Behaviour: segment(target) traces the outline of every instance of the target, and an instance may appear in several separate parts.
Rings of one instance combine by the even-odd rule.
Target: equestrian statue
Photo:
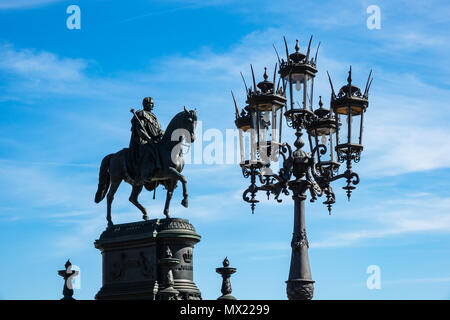
[[[187,179],[181,174],[184,166],[183,148],[184,142],[191,143],[195,140],[195,130],[197,122],[197,115],[195,110],[188,110],[184,107],[183,111],[175,115],[164,132],[152,111],[155,103],[151,97],[143,98],[143,109],[138,111],[130,110],[133,115],[131,122],[131,137],[129,147],[103,157],[100,167],[98,189],[95,196],[95,202],[98,203],[107,197],[107,216],[108,226],[112,226],[111,207],[115,194],[122,180],[132,185],[132,191],[129,199],[143,214],[143,219],[148,220],[147,210],[138,202],[138,197],[144,187],[149,191],[155,191],[159,185],[164,186],[167,192],[164,210],[164,215],[170,219],[169,210],[170,201],[179,180],[182,184],[183,192],[182,206],[188,207]]]

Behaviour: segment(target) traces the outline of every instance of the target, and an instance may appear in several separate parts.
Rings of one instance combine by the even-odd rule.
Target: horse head
[[[169,124],[163,138],[167,139],[173,142],[178,142],[184,139],[188,143],[193,143],[196,138],[195,134],[195,130],[197,123],[197,115],[196,110],[189,110],[184,107],[184,110],[175,115]]]
[[[194,142],[196,138],[195,134],[195,130],[197,123],[197,114],[195,109],[193,110],[189,110],[184,107],[184,112],[182,112],[183,126],[183,128],[187,130],[189,132],[190,136],[189,142],[193,143]]]

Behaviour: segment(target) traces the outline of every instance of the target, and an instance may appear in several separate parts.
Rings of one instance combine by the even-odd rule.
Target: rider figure
[[[143,154],[141,150],[142,146],[148,144],[153,144],[156,158],[157,167],[160,167],[160,160],[156,145],[161,139],[164,133],[158,120],[152,111],[154,107],[154,102],[152,97],[147,97],[143,99],[143,110],[137,110],[131,121],[131,136],[129,148],[130,152],[132,165],[135,177],[146,178],[144,177],[140,177],[142,171],[141,162]]]

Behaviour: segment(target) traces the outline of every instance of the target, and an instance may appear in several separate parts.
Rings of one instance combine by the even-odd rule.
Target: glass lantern
[[[251,89],[247,90],[247,105],[240,114],[235,101],[236,113],[236,119],[235,123],[239,131],[240,154],[241,166],[247,166],[254,165],[267,168],[270,166],[270,161],[278,161],[278,151],[281,140],[281,121],[278,122],[281,117],[282,110],[286,102],[286,100],[281,90],[275,89],[275,84],[276,66],[274,74],[274,81],[268,81],[267,69],[265,67],[264,80],[257,84],[254,77],[253,68],[252,69],[253,82],[255,90]],[[249,148],[246,148],[245,139],[247,135],[250,143]],[[249,156],[246,160],[246,150],[249,150]]]
[[[364,114],[368,106],[368,94],[371,82],[370,73],[364,93],[357,87],[352,85],[351,70],[350,66],[349,74],[346,85],[341,88],[336,96],[332,86],[331,104],[331,108],[340,127],[336,132],[336,150],[339,162],[354,160],[356,162],[360,161],[360,156],[363,149],[362,141],[364,120]],[[330,79],[331,87],[332,84]]]
[[[295,52],[291,54],[289,54],[285,39],[286,55],[287,61],[282,60],[279,73],[284,83],[289,84],[290,102],[290,110],[296,109],[295,104],[296,101],[301,109],[305,109],[312,111],[314,79],[315,75],[317,72],[315,59],[309,59],[309,55],[311,42],[311,38],[306,55],[300,52],[298,40],[296,41]],[[302,101],[301,104],[297,101]]]
[[[337,132],[337,124],[336,120],[333,116],[333,113],[329,110],[323,107],[323,103],[320,95],[319,100],[319,108],[314,111],[314,117],[313,119],[306,129],[307,129],[309,143],[311,152],[315,152],[312,156],[316,157],[316,170],[320,171],[321,174],[331,177],[336,173],[339,168],[339,163],[335,161],[333,139]]]

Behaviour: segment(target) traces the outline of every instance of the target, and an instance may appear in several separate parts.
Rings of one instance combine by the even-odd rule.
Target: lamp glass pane
[[[304,82],[302,81],[306,78],[307,80],[309,77],[308,75],[301,73],[292,73],[291,75],[292,83],[296,83],[297,81]],[[289,76],[288,75],[283,79],[289,80]]]
[[[360,140],[361,118],[361,114],[357,115],[353,115],[352,118],[352,130],[351,143],[354,144],[360,144]]]
[[[239,133],[239,143],[240,159],[240,163],[243,163],[245,161],[245,157],[244,140],[244,133],[242,129],[238,129]]]
[[[361,115],[351,115],[350,117],[347,115],[341,115],[340,120],[341,120],[341,124],[339,132],[340,138],[340,144],[360,144],[361,120]],[[350,136],[348,135],[350,131]]]

